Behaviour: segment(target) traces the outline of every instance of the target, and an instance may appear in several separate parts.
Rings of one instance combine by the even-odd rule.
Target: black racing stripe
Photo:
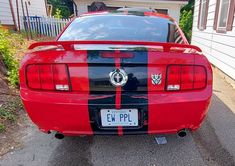
[[[125,134],[126,135],[135,135],[139,134],[137,135],[143,134],[147,134],[148,132],[147,126],[145,126],[141,128],[137,130],[138,129],[128,129],[124,128],[123,131]],[[96,135],[117,135],[117,134],[115,130],[101,130],[103,131],[99,130],[95,130],[94,133]]]
[[[91,50],[93,51],[87,51],[88,70],[89,84],[90,92],[90,96],[88,100],[88,106],[90,119],[91,123],[91,127],[95,135],[97,133],[102,133],[108,130],[112,133],[116,135],[118,134],[118,130],[117,127],[109,128],[103,128],[101,124],[100,110],[103,109],[111,109],[115,108],[116,88],[112,86],[109,80],[109,73],[113,70],[115,69],[115,63],[114,58],[104,58],[100,55],[101,51],[95,51]]]
[[[148,132],[148,127],[149,126],[145,125],[144,126],[138,129],[133,129],[123,128],[123,134],[127,135],[131,135],[134,134],[132,135],[139,134],[147,134]]]
[[[148,86],[147,88],[148,82],[148,50],[146,49],[147,50],[132,51],[133,55],[134,54],[133,58],[122,58],[121,63],[121,68],[125,70],[128,75],[128,81],[124,87],[122,87],[121,100],[121,108],[137,108],[139,112],[139,125],[136,129],[125,127],[123,127],[123,134],[136,133],[134,132],[148,133],[148,126],[146,125],[148,120]]]
[[[93,50],[87,52],[88,56],[88,64],[89,78],[90,94],[105,94],[109,93],[112,94],[115,92],[116,88],[110,83],[109,78],[109,73],[115,69],[115,65],[114,58],[103,58],[100,54],[104,52],[105,51],[93,51]]]

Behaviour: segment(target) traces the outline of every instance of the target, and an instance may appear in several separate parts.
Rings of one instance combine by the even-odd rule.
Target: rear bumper
[[[88,107],[91,106],[97,110],[104,107],[115,108],[115,105],[111,105],[107,103],[89,105],[88,98],[104,98],[109,95],[105,95],[89,96],[89,94],[68,93],[42,92],[34,91],[27,89],[21,89],[21,97],[27,112],[32,120],[42,131],[47,132],[51,130],[60,132],[61,133],[72,136],[79,135],[108,134],[114,135],[118,134],[117,129],[102,129],[92,118]],[[207,113],[212,94],[212,87],[208,86],[206,89],[190,92],[184,91],[186,92],[171,93],[169,92],[149,94],[146,96],[139,95],[134,97],[144,98],[148,98],[148,103],[131,103],[122,105],[122,108],[138,108],[143,110],[146,114],[147,118],[142,119],[143,125],[135,129],[128,129],[122,128],[122,134],[166,134],[175,133],[182,129],[186,129],[195,130],[199,128]]]

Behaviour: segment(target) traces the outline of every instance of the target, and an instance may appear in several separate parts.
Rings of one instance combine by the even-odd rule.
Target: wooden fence
[[[21,29],[25,30],[26,32],[27,33],[31,35],[31,39],[32,37],[32,33],[38,35],[43,36],[47,36],[54,37],[58,35],[70,20],[71,19],[59,19],[51,17],[45,17],[31,16],[29,17],[22,17],[21,20]]]

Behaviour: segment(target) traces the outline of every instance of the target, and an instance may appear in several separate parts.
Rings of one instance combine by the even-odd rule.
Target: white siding
[[[216,4],[216,0],[211,0],[209,1],[209,5],[207,23],[206,29],[202,31],[198,30],[197,25],[198,20],[199,4],[199,0],[195,0],[195,5],[193,27],[192,44],[199,46],[207,57],[211,63],[218,67],[221,70],[232,78],[235,79],[235,20],[233,23],[233,30],[225,33],[218,33],[214,30],[213,29],[215,10]]]
[[[45,0],[30,0],[30,4],[31,5],[27,4],[28,8],[29,16],[47,16],[45,4]],[[14,12],[15,16],[17,25],[18,25],[17,16],[16,1],[14,0],[12,1],[13,3]],[[21,2],[21,0],[18,0],[19,6],[19,16],[22,17],[23,15],[22,7]],[[26,12],[25,0],[23,0],[23,2],[25,14],[26,16]],[[26,0],[27,3],[29,1],[27,0]],[[22,23],[21,24],[22,26]]]
[[[45,4],[45,0],[27,0],[26,2],[30,1],[30,6],[28,3],[28,8],[29,16],[47,16]],[[0,0],[0,20],[2,24],[9,25],[13,25],[13,21],[11,12],[9,2],[9,0]],[[16,4],[16,0],[12,0],[13,8],[15,16],[16,21],[17,23],[17,13]],[[21,0],[18,0],[19,6],[19,14],[21,18],[23,16],[22,11],[22,9]],[[23,0],[24,10],[25,10],[25,14],[26,16],[25,0]]]
[[[173,2],[166,1],[168,2],[160,1],[152,1],[150,0],[146,2],[139,0],[133,1],[135,0],[130,1],[114,0],[105,0],[104,2],[107,6],[120,7],[126,7],[124,6],[131,7],[145,7],[155,9],[168,9],[168,14],[172,17],[178,22],[179,22],[180,12],[181,7],[187,3],[178,1],[177,2],[171,1]],[[92,2],[94,2],[94,0],[74,0],[78,7],[78,13],[80,14],[88,12],[87,6],[91,5]]]
[[[0,24],[7,25],[13,25],[14,23],[13,24],[12,14],[10,8],[9,0],[0,0]]]

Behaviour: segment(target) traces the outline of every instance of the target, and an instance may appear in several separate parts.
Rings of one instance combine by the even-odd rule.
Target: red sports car
[[[207,113],[212,94],[212,72],[211,65],[198,47],[189,44],[178,25],[170,16],[150,12],[122,11],[110,12],[88,13],[74,19],[54,41],[34,43],[29,47],[31,51],[23,58],[20,69],[20,92],[25,108],[33,122],[44,132],[49,133],[53,131],[57,132],[56,137],[62,139],[64,135],[71,136],[102,134],[122,135],[129,134],[156,134],[177,133],[181,136],[186,136],[186,130],[195,130],[199,128]]]

